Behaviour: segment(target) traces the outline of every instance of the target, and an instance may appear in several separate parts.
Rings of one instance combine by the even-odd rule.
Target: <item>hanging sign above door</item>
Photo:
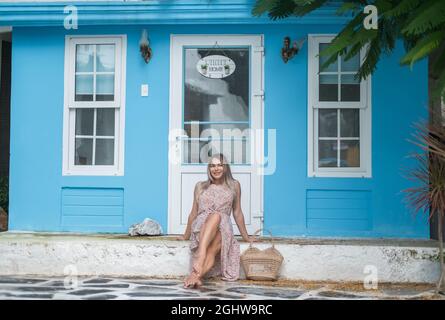
[[[225,56],[219,55],[211,55],[204,57],[199,60],[196,66],[198,72],[202,75],[208,78],[224,78],[234,73],[236,67],[235,62],[231,59]]]

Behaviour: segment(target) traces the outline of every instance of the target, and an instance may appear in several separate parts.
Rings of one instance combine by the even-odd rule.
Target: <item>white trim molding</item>
[[[319,96],[319,45],[322,43],[330,43],[336,35],[328,35],[322,34],[307,35],[309,39],[308,44],[308,177],[336,177],[340,178],[357,177],[367,178],[372,177],[371,166],[372,155],[371,148],[371,138],[372,134],[371,119],[372,115],[371,108],[371,76],[360,82],[360,97],[359,101],[341,101],[340,90],[340,79],[338,83],[339,92],[337,101],[320,101]],[[337,128],[338,133],[334,140],[338,141],[337,160],[338,163],[336,167],[319,167],[318,158],[318,112],[323,109],[337,109],[337,116],[340,117],[340,110],[349,109],[353,109],[358,110],[359,116],[359,136],[345,139],[340,136],[339,122]],[[355,167],[343,167],[339,164],[341,159],[339,145],[342,140],[359,140],[359,166]],[[338,71],[326,72],[340,78],[342,74],[347,73],[340,70],[340,61],[338,61]],[[361,50],[360,57],[360,63],[363,63],[366,52],[366,46]]]
[[[67,176],[75,175],[106,176],[124,176],[124,158],[125,106],[126,61],[126,35],[83,35],[75,36],[69,35],[65,37],[65,59],[64,82],[64,107],[63,140],[63,156],[62,175]],[[76,45],[81,44],[115,44],[114,95],[113,101],[75,101],[75,81]],[[97,113],[100,108],[110,108],[114,109],[114,136],[106,136],[100,137],[106,139],[114,139],[114,158],[113,165],[76,165],[74,160],[75,158],[75,136],[76,110],[84,108],[94,109],[94,119],[97,119]],[[96,138],[95,126],[96,120],[94,120],[93,136],[93,155],[94,153],[94,142]],[[93,79],[95,79],[97,71],[93,69]],[[93,80],[93,86],[95,89],[95,81]]]

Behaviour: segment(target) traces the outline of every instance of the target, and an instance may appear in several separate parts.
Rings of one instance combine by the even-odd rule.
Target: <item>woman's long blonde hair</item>
[[[232,175],[231,171],[230,166],[225,157],[222,153],[218,153],[211,156],[209,159],[207,167],[207,175],[208,179],[206,181],[202,181],[197,184],[197,188],[196,192],[197,200],[198,200],[201,194],[214,182],[214,178],[212,176],[210,171],[210,167],[212,160],[216,158],[224,165],[223,174],[224,183],[231,191],[233,195],[233,203],[235,203],[237,193],[236,190],[235,180]]]

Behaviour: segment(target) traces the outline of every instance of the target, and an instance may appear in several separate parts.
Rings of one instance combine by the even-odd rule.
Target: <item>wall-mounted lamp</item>
[[[285,64],[290,59],[297,55],[299,51],[302,48],[304,41],[305,43],[305,39],[303,38],[298,41],[294,41],[292,48],[290,45],[292,40],[288,36],[284,38],[283,48],[281,50],[281,55],[284,62]]]
[[[149,43],[147,31],[146,29],[143,29],[139,44],[141,54],[145,62],[148,63],[152,57],[152,50],[149,45]]]

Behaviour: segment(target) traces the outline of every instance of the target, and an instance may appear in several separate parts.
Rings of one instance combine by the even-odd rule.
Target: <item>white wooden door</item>
[[[262,226],[263,214],[263,180],[258,165],[262,163],[263,147],[263,54],[263,35],[171,35],[170,78],[170,122],[169,147],[169,234],[179,234],[184,232],[193,201],[193,191],[196,183],[207,179],[206,168],[209,155],[222,152],[230,164],[233,176],[241,183],[241,204],[248,232],[252,234]],[[238,228],[234,225],[234,233],[239,234]]]

